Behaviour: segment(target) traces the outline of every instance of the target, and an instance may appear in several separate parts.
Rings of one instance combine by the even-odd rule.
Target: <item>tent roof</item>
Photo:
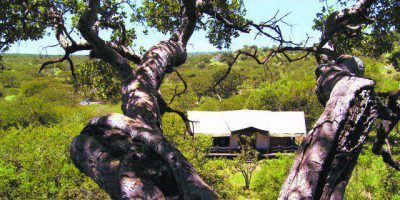
[[[196,133],[200,133],[212,135],[213,137],[230,136],[232,132],[252,127],[263,131],[269,132],[269,135],[276,137],[293,137],[306,134],[306,129],[305,125],[304,112],[276,112],[256,110],[236,110],[232,111],[188,111],[188,119],[195,122],[191,124],[191,129]]]

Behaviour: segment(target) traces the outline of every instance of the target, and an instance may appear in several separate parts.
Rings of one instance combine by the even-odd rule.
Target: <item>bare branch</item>
[[[175,97],[181,97],[179,96],[185,93],[186,93],[188,86],[187,88],[187,84],[186,82],[177,70],[173,70],[173,72],[175,72],[182,82],[184,86],[184,90],[178,93],[177,92],[177,86],[175,87],[175,91],[173,96],[170,101],[169,104],[172,104],[173,100],[174,102]]]
[[[239,57],[242,53],[243,52],[239,51],[232,61],[229,61],[228,66],[228,68],[223,76],[213,85],[212,90],[214,92],[217,94],[216,88],[220,83],[226,79],[226,78],[230,73],[233,66]],[[218,96],[220,100],[221,100],[221,99],[218,94]]]
[[[168,112],[170,112],[178,114],[182,120],[185,124],[185,127],[188,133],[192,136],[194,136],[194,134],[190,127],[190,123],[195,123],[195,121],[192,121],[188,119],[186,114],[184,112],[177,110],[176,110],[168,106],[167,106],[165,111]]]
[[[44,70],[47,65],[51,65],[52,64],[64,62],[66,60],[67,60],[70,66],[70,71],[71,69],[72,76],[74,80],[76,79],[76,75],[74,71],[74,68],[73,61],[70,59],[69,54],[65,54],[63,57],[58,59],[49,61],[42,63],[42,64],[38,72],[39,74]]]

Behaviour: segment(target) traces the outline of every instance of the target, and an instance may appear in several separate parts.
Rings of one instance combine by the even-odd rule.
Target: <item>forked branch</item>
[[[175,72],[183,84],[184,85],[184,89],[180,92],[177,92],[177,90],[178,86],[176,86],[174,90],[174,94],[171,99],[169,103],[169,105],[170,103],[171,105],[176,97],[180,97],[181,95],[186,93],[188,87],[186,82],[177,70],[173,70],[173,72]]]

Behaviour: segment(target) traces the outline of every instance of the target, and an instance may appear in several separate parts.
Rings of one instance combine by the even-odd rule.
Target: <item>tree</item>
[[[232,95],[238,92],[238,86],[240,86],[243,82],[244,76],[234,71],[231,71],[228,77],[224,78],[224,81],[219,84],[218,85],[215,89],[215,92],[221,96],[221,98],[227,98]],[[227,70],[219,70],[213,73],[211,78],[214,85],[224,76],[226,72],[225,71]]]
[[[242,174],[245,181],[245,187],[248,191],[250,188],[250,184],[254,170],[255,170],[259,162],[259,153],[252,145],[255,140],[255,135],[247,136],[249,135],[241,135],[239,136],[240,144],[240,152],[236,158],[235,157],[235,162],[234,166],[236,170]]]
[[[253,52],[239,52],[238,55],[243,54],[253,57],[259,64],[266,64],[271,58],[275,57],[282,60],[277,54],[282,54],[287,61],[292,62],[308,56],[312,52],[320,64],[316,71],[317,81],[317,96],[321,103],[327,107],[303,142],[297,155],[293,166],[282,188],[279,199],[342,199],[347,184],[365,139],[370,131],[372,123],[378,118],[385,120],[378,128],[378,137],[372,152],[382,156],[385,162],[399,171],[399,163],[392,158],[390,152],[382,147],[385,140],[392,129],[394,124],[398,122],[397,107],[394,102],[398,99],[398,91],[386,96],[392,103],[382,104],[376,101],[377,97],[374,91],[375,81],[363,78],[364,67],[361,60],[355,57],[342,54],[354,48],[354,43],[358,39],[350,39],[350,43],[342,42],[344,37],[358,36],[362,33],[363,25],[372,22],[368,15],[385,12],[394,13],[393,8],[399,5],[393,2],[395,6],[379,7],[389,1],[376,1],[360,0],[353,7],[330,13],[323,21],[321,42],[310,47],[295,47],[283,45],[284,39],[278,47],[268,50],[267,55],[263,60],[258,60],[257,49]],[[286,52],[305,51],[305,55],[294,59]],[[378,23],[377,27],[388,32],[392,30],[382,28]],[[397,21],[394,26],[398,27]],[[326,49],[327,44],[331,47]]]
[[[211,89],[211,84],[208,80],[207,77],[193,77],[192,80],[191,87],[193,91],[196,95],[198,104],[202,103],[202,97],[208,94]]]
[[[216,199],[216,194],[200,177],[194,168],[182,154],[164,138],[161,117],[166,112],[176,112],[185,120],[184,114],[169,107],[159,91],[164,77],[186,61],[186,46],[194,31],[204,29],[208,31],[207,37],[211,43],[220,48],[229,46],[232,38],[255,29],[261,35],[276,41],[278,45],[264,53],[264,59],[259,59],[259,50],[238,52],[228,63],[228,70],[214,85],[214,90],[228,75],[239,56],[244,55],[254,59],[260,64],[266,65],[271,59],[285,60],[290,62],[302,59],[313,53],[320,66],[317,70],[319,99],[326,109],[304,142],[280,195],[280,199],[297,198],[342,198],[345,188],[366,136],[376,118],[384,119],[378,130],[378,138],[373,150],[376,154],[380,154],[389,165],[399,170],[399,164],[391,158],[390,152],[383,147],[385,139],[398,120],[400,111],[396,103],[398,92],[386,94],[387,103],[378,103],[374,88],[374,82],[362,77],[363,70],[357,59],[350,56],[342,56],[343,53],[353,53],[361,40],[376,45],[378,55],[391,49],[390,42],[381,44],[382,35],[388,36],[399,30],[398,8],[400,3],[395,0],[359,0],[352,6],[339,11],[321,14],[318,20],[322,36],[320,42],[310,47],[285,39],[281,31],[282,18],[276,16],[259,24],[244,18],[245,12],[242,1],[190,0],[175,1],[169,0],[144,0],[140,6],[131,1],[90,0],[86,1],[73,0],[51,1],[47,0],[31,1],[18,1],[6,0],[1,2],[0,21],[0,50],[4,51],[12,44],[21,40],[42,38],[48,29],[52,30],[61,47],[65,50],[65,55],[60,59],[43,63],[40,71],[50,64],[67,61],[74,75],[74,65],[69,56],[77,51],[90,50],[90,56],[106,61],[116,71],[122,83],[122,114],[111,114],[92,119],[71,144],[71,155],[76,166],[83,172],[92,178],[114,199],[153,198]],[[141,56],[131,49],[136,38],[135,28],[126,28],[127,19],[155,28],[171,37],[150,48]],[[106,41],[98,35],[100,29],[113,30],[110,40]],[[372,25],[372,31],[368,38],[356,37],[365,34]],[[307,52],[299,57],[291,57],[294,51]],[[72,32],[82,37],[81,41],[76,41]],[[128,6],[132,11],[128,14],[123,7]],[[344,6],[349,1],[339,0]]]
[[[70,0],[53,2],[44,0],[31,2],[2,1],[3,9],[2,14],[1,29],[6,31],[1,34],[3,50],[16,41],[20,40],[41,38],[45,33],[47,28],[53,29],[60,45],[66,52],[62,58],[42,64],[40,71],[50,64],[58,62],[68,61],[74,75],[74,65],[69,57],[72,53],[82,50],[91,50],[90,55],[108,62],[117,72],[122,82],[122,108],[124,115],[113,114],[93,119],[73,141],[71,147],[71,155],[76,166],[83,172],[90,176],[107,192],[114,198],[190,198],[213,199],[217,196],[206,183],[201,179],[196,171],[180,152],[164,138],[161,123],[161,116],[167,111],[172,111],[159,93],[159,88],[166,74],[173,72],[174,68],[185,62],[187,56],[186,45],[194,30],[207,27],[210,31],[208,35],[211,42],[220,47],[229,45],[231,36],[237,36],[237,30],[232,27],[215,19],[228,17],[239,23],[243,22],[242,13],[244,12],[240,1],[227,2],[211,1],[197,2],[193,0],[175,1],[143,1],[143,7],[137,9],[135,3],[128,1],[107,1],[91,0],[86,2]],[[156,28],[162,32],[171,34],[170,39],[161,42],[148,50],[143,56],[139,56],[129,48],[135,38],[134,29],[127,29],[125,23],[127,13],[121,8],[124,3],[133,9],[131,19],[137,22],[147,22],[148,26]],[[110,41],[106,41],[98,36],[98,29],[112,29],[113,33]],[[82,36],[84,40],[76,42],[67,27],[69,23],[76,28],[76,33]],[[65,20],[68,15],[73,16],[70,21]],[[197,23],[201,20],[207,20],[209,23]],[[135,63],[137,67],[131,68],[131,63]],[[12,28],[17,31],[7,32]]]

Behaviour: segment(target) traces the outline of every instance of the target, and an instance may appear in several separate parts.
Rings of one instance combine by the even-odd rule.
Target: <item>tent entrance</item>
[[[214,137],[213,140],[213,146],[216,147],[229,147],[230,141],[230,137]]]

